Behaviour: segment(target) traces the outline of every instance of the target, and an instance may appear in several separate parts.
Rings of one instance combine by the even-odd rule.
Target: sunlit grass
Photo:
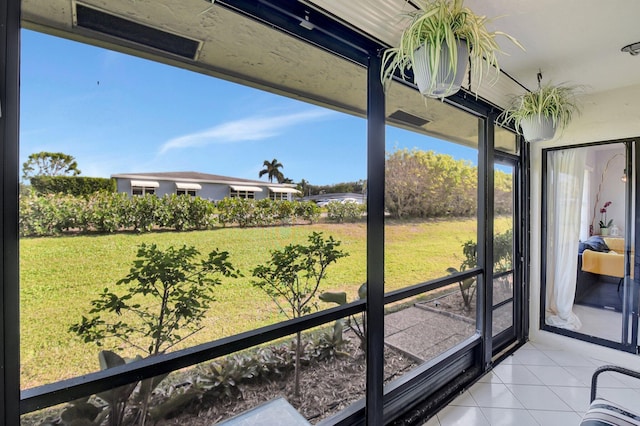
[[[194,245],[203,255],[216,248],[230,252],[230,261],[245,275],[237,279],[224,279],[223,284],[215,289],[216,299],[206,319],[205,328],[175,349],[190,346],[277,322],[285,318],[263,292],[253,286],[251,273],[254,267],[270,259],[270,250],[281,248],[288,244],[305,244],[310,233],[315,230],[342,242],[341,248],[350,254],[331,266],[320,291],[347,291],[349,300],[355,300],[358,286],[366,281],[366,223],[333,225],[329,224],[247,229],[232,228],[193,232],[162,232],[158,233],[23,239],[21,243],[20,263],[21,269],[21,340],[22,388],[28,388],[97,370],[97,346],[83,342],[67,331],[70,325],[80,320],[91,308],[91,301],[106,287],[115,288],[115,282],[127,274],[140,243],[154,243],[161,247]],[[462,243],[476,236],[476,220],[466,219],[448,221],[392,222],[385,227],[385,291],[393,290],[446,275],[446,267],[460,265]],[[121,350],[125,356],[135,356],[133,350]]]

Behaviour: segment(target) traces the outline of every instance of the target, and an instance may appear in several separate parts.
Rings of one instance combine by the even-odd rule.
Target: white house
[[[195,172],[153,172],[151,173],[126,173],[110,175],[117,183],[117,191],[135,195],[154,194],[160,197],[171,194],[196,196],[215,201],[226,198],[264,199],[268,198],[275,200],[292,200],[294,194],[299,193],[294,184],[282,184]]]

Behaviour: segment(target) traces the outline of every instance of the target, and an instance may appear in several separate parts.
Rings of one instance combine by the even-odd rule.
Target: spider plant
[[[555,85],[547,84],[540,86],[536,90],[514,97],[507,108],[502,112],[497,121],[504,124],[512,120],[519,134],[521,127],[526,140],[533,142],[552,138],[556,128],[565,128],[569,123],[575,114],[579,113],[579,107],[575,95],[580,86],[566,85]],[[529,134],[529,128],[543,125],[546,120],[553,128],[550,138],[540,138],[536,135]]]
[[[491,32],[485,27],[491,20],[483,16],[476,15],[468,8],[464,6],[464,0],[417,0],[418,10],[402,14],[411,21],[402,34],[399,46],[388,49],[383,53],[381,78],[386,88],[397,70],[403,79],[407,79],[407,70],[413,70],[414,80],[418,80],[415,62],[420,61],[416,52],[424,46],[427,55],[426,64],[427,72],[431,74],[426,81],[427,87],[420,87],[421,93],[426,96],[439,98],[451,95],[459,89],[466,67],[466,58],[469,58],[473,75],[478,78],[478,85],[483,80],[484,66],[495,69],[496,77],[500,71],[496,54],[502,52],[496,41],[497,36],[502,35],[522,49],[520,43],[510,35],[497,31]],[[438,69],[452,78],[458,74],[460,82],[448,82],[449,87],[442,93],[441,88],[437,88]],[[465,63],[459,64],[458,49],[466,49],[460,57]]]

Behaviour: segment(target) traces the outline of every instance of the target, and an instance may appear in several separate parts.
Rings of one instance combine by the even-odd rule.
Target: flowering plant
[[[599,223],[600,228],[607,228],[613,225],[613,219],[609,219],[609,221],[607,221],[606,217],[607,209],[612,203],[611,201],[607,201],[604,205],[600,210],[601,215],[601,219]]]

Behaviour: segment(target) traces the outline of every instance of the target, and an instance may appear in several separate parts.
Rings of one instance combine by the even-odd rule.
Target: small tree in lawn
[[[287,245],[281,250],[275,250],[271,252],[271,260],[264,265],[260,265],[254,269],[253,274],[258,280],[253,284],[264,291],[276,304],[282,313],[289,318],[297,318],[309,313],[317,307],[315,295],[319,288],[321,282],[326,276],[326,270],[329,265],[348,254],[338,249],[341,243],[330,236],[325,241],[321,233],[314,232],[308,237],[309,245]],[[294,394],[299,397],[299,379],[301,344],[301,332],[298,332],[296,338],[295,369],[295,377]]]
[[[212,251],[207,258],[198,260],[200,253],[193,247],[184,246],[178,249],[170,247],[163,251],[154,245],[141,244],[138,249],[137,257],[128,275],[116,282],[125,289],[119,294],[106,287],[98,299],[92,300],[91,319],[83,316],[81,322],[71,325],[70,330],[83,338],[85,342],[93,342],[102,347],[104,340],[114,339],[136,348],[150,356],[161,354],[202,329],[201,322],[214,299],[213,292],[214,287],[221,284],[220,276],[237,277],[239,273],[228,260],[228,252]],[[153,385],[160,382],[151,380],[143,381],[140,392],[141,399],[140,424],[144,426]]]

